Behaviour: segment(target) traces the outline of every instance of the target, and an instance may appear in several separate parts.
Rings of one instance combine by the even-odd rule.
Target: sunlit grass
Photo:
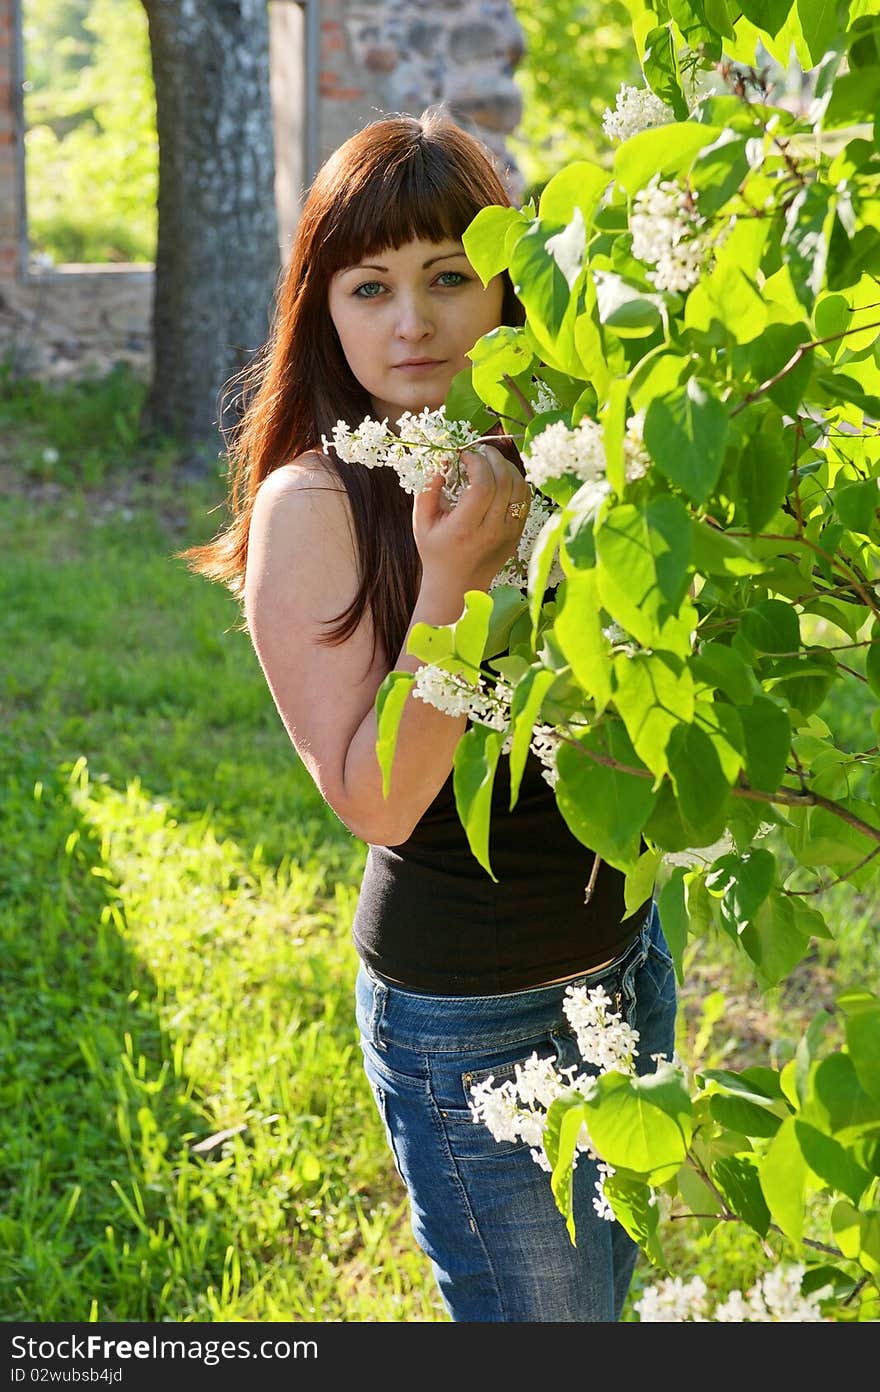
[[[167,457],[122,459],[105,435],[106,462],[83,469],[75,435],[58,417],[98,420],[101,387],[88,388],[88,404],[23,383],[0,402],[5,442],[0,530],[0,837],[0,978],[4,1000],[0,1036],[0,1319],[45,1321],[196,1320],[443,1321],[447,1317],[409,1227],[404,1198],[362,1070],[353,1013],[354,958],[350,927],[364,851],[323,802],[290,748],[229,595],[189,573],[175,553],[216,525],[220,482],[177,483]],[[736,1066],[811,1018],[823,993],[872,972],[874,903],[842,887],[828,906],[836,937],[787,987],[763,998],[729,943],[701,944],[691,959],[680,1021],[681,1049],[713,1066]],[[681,1229],[673,1240],[683,1273],[742,1288],[755,1268],[755,1243]],[[123,410],[116,380],[107,384],[107,408]],[[836,708],[842,734],[863,713]],[[633,1293],[653,1277],[640,1260]],[[126,439],[132,424],[123,411],[115,435]]]

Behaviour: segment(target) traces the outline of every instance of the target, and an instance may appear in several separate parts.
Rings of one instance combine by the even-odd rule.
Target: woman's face
[[[454,375],[470,365],[466,355],[480,337],[501,323],[504,286],[500,274],[484,287],[470,265],[460,242],[412,240],[395,249],[386,249],[334,274],[329,287],[329,311],[350,369],[371,397],[375,418],[395,422],[406,410],[417,413],[426,407],[434,411],[443,403]]]

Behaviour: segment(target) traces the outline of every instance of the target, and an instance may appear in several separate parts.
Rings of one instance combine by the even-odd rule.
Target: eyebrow
[[[462,250],[441,254],[425,261],[421,269],[428,269],[441,260],[465,257],[466,253]],[[355,265],[343,268],[342,274],[348,271],[355,271],[371,269],[386,273],[390,268],[374,263],[358,263]]]

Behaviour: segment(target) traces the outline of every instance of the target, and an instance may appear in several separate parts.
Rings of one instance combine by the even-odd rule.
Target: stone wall
[[[516,198],[522,193],[520,174],[505,142],[520,121],[521,99],[513,74],[523,52],[523,36],[508,0],[319,0],[315,130],[307,141],[308,82],[303,67],[306,24],[296,0],[272,0],[272,86],[277,167],[276,189],[280,234],[279,256],[283,262],[310,177],[306,149],[319,161],[368,121],[392,112],[420,113],[438,105],[493,150]],[[0,0],[0,360],[10,361],[14,373],[59,378],[100,375],[121,360],[145,375],[150,371],[153,268],[149,264],[73,265],[45,268],[28,259],[25,223],[21,90],[21,0]]]

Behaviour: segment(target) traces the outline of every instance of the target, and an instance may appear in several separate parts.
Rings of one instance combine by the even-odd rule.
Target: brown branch
[[[505,373],[502,378],[502,380],[524,408],[527,414],[527,420],[534,419],[536,413],[532,404],[520,387],[510,375]]]
[[[773,375],[744,397],[742,401],[731,411],[731,417],[736,415],[774,386],[795,367],[806,354],[816,348],[841,339],[849,334],[880,327],[879,322],[847,329],[833,335],[799,345],[786,364]]]
[[[799,791],[780,787],[772,793],[752,788],[741,782],[730,786],[731,796],[772,804],[791,806],[820,806],[870,839],[880,843],[880,829],[862,820],[847,808],[812,790]],[[636,777],[653,780],[655,776],[652,770],[625,765],[610,755],[601,755],[585,747],[577,738],[560,733],[560,739],[578,749],[581,753],[600,765]]]

